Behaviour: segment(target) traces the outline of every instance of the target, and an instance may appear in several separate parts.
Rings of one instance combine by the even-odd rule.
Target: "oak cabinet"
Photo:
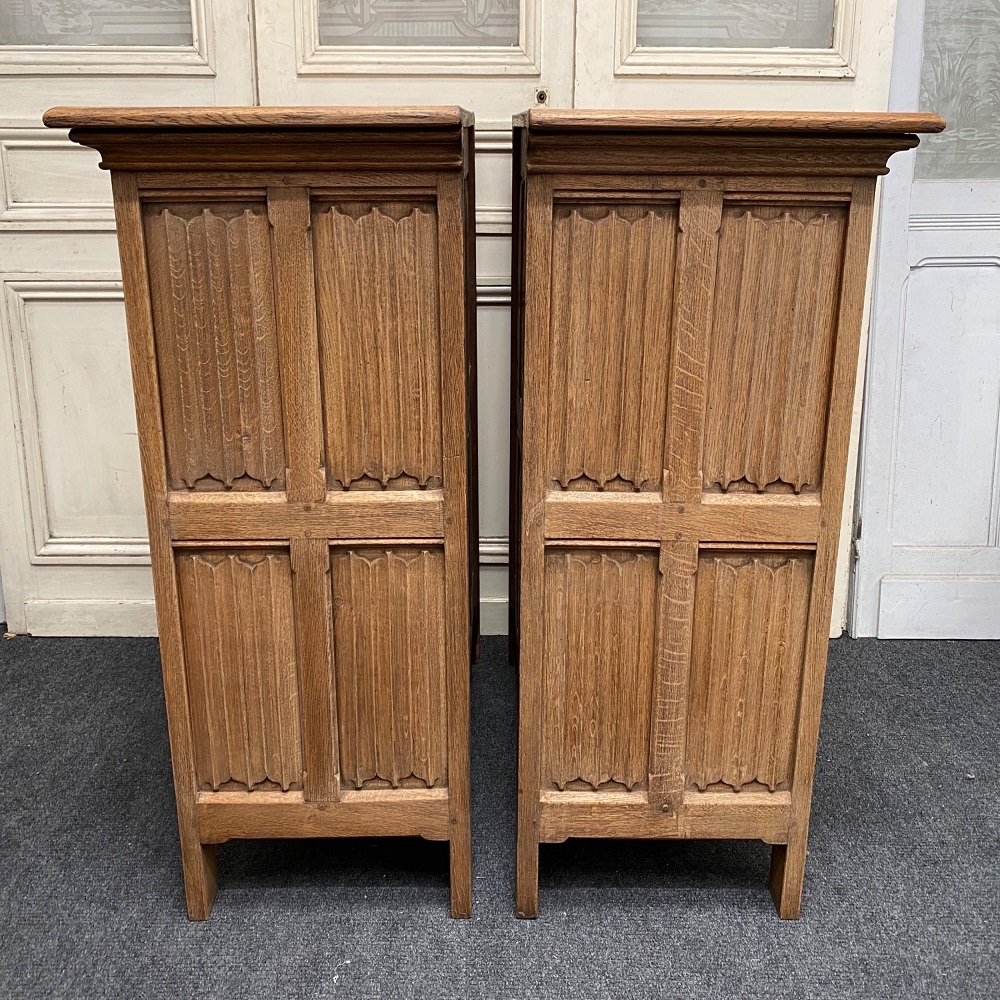
[[[537,913],[538,844],[575,837],[750,838],[772,843],[771,889],[782,918],[799,912],[876,181],[891,153],[917,145],[916,131],[939,131],[945,123],[932,115],[710,114],[534,110],[515,119],[515,236],[512,415],[512,647],[520,663],[517,908],[522,917]]]
[[[232,838],[418,835],[450,842],[452,913],[468,917],[471,905],[468,751],[468,669],[476,606],[475,539],[475,369],[472,117],[458,108],[422,109],[53,109],[45,123],[71,129],[71,139],[98,149],[112,172],[188,910],[193,919],[207,918],[216,892],[214,845]]]

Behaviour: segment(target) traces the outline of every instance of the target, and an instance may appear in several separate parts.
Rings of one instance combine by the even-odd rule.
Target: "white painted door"
[[[887,109],[896,0],[577,0],[575,101],[577,107],[863,111]],[[850,535],[860,431],[862,378],[866,346],[863,337],[847,474],[840,547],[830,634],[839,635],[846,625],[850,564]],[[899,161],[897,156],[889,164],[894,171]]]
[[[0,566],[9,628],[41,634],[153,634],[155,627],[119,268],[108,174],[98,168],[98,155],[41,126],[41,112],[55,104],[249,104],[254,98],[248,7],[237,0],[0,0]]]
[[[507,632],[510,261],[511,203],[511,116],[538,103],[573,106],[574,8],[573,0],[293,0],[255,0],[260,100],[265,104],[459,104],[476,115],[476,195],[479,400],[481,627],[485,634]]]
[[[480,395],[480,542],[483,632],[506,631],[510,233],[510,116],[539,102],[558,107],[620,107],[879,110],[887,106],[894,0],[574,0],[294,0],[255,0],[260,98],[264,104],[383,103],[458,103],[475,112],[477,137],[477,245]],[[838,635],[843,625],[847,570],[846,549],[832,631]]]
[[[189,0],[154,0],[0,0],[0,104],[11,117],[0,121],[0,282],[0,564],[11,627],[41,634],[149,632],[154,628],[109,186],[95,155],[38,126],[42,109],[58,104],[462,104],[477,118],[477,244],[480,392],[480,547],[484,633],[506,630],[506,600],[510,261],[510,116],[531,106],[875,110],[886,108],[895,0]],[[839,633],[843,605],[835,605],[834,631]]]
[[[949,120],[946,133],[926,140],[918,151],[901,155],[885,186],[866,407],[858,559],[855,572],[854,634],[922,638],[1000,638],[1000,0],[928,0],[901,6],[892,91],[894,108],[933,110]]]

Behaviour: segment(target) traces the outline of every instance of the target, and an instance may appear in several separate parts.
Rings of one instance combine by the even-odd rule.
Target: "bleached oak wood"
[[[755,838],[774,845],[771,887],[781,917],[799,913],[876,176],[893,152],[917,144],[915,132],[943,127],[935,116],[541,111],[515,121],[521,174],[515,181],[519,241],[515,270],[513,462],[519,487],[512,533],[521,542],[512,562],[518,570],[520,695],[517,913],[537,914],[538,843],[575,836]]]
[[[531,109],[514,117],[515,125],[538,129],[556,129],[577,130],[603,129],[612,132],[639,130],[646,132],[662,130],[677,131],[723,130],[737,132],[760,131],[775,135],[784,132],[879,134],[936,133],[945,129],[945,120],[934,114],[886,112],[825,112],[669,111],[650,109],[629,110],[619,109],[561,109],[544,107]]]
[[[112,170],[188,910],[192,919],[207,919],[216,889],[213,846],[233,837],[417,835],[450,841],[452,915],[471,915],[468,729],[470,626],[470,515],[474,523],[474,312],[465,307],[475,265],[470,231],[471,116],[459,109],[183,109],[67,110],[50,114],[79,141],[97,147]]]
[[[44,125],[54,128],[77,128],[148,129],[156,131],[177,129],[189,134],[194,130],[243,128],[280,129],[309,127],[322,129],[364,127],[379,129],[470,126],[474,120],[471,113],[459,107],[273,107],[207,107],[118,107],[57,107],[47,110],[43,116]]]

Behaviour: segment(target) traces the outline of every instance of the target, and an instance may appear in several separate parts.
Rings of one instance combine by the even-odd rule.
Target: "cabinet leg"
[[[770,891],[780,918],[794,920],[800,917],[806,854],[807,837],[801,836],[792,839],[788,845],[773,845],[769,878]]]
[[[517,916],[521,918],[536,918],[538,914],[538,883],[539,861],[539,845],[532,835],[533,830],[522,831],[519,827],[516,866],[516,904]]]
[[[213,907],[218,885],[215,844],[201,844],[195,837],[187,836],[182,832],[181,837],[182,859],[187,910],[189,919],[193,921],[207,920]]]
[[[472,914],[472,877],[471,854],[471,833],[468,821],[454,828],[449,844],[450,866],[451,917],[456,918],[470,918]]]

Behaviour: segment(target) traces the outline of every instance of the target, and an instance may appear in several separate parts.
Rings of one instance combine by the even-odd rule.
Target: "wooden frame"
[[[405,835],[450,841],[452,915],[471,915],[468,743],[469,655],[475,647],[476,572],[475,355],[472,116],[458,108],[178,109],[53,109],[45,124],[71,128],[70,139],[100,149],[114,191],[188,912],[192,919],[207,919],[216,891],[214,845],[232,838]]]
[[[799,914],[876,178],[893,152],[917,145],[916,132],[941,130],[945,122],[932,115],[540,111],[515,118],[515,243],[512,345],[512,539],[512,653],[520,665],[517,912],[537,915],[538,844],[574,837],[749,838],[772,843],[771,891],[782,918]]]

